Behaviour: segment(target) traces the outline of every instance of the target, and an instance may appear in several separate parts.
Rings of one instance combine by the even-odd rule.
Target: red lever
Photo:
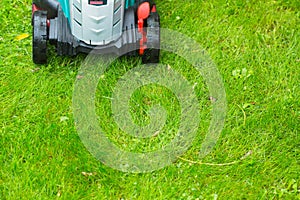
[[[148,47],[144,44],[147,42],[146,32],[145,34],[144,27],[144,20],[148,18],[150,14],[150,6],[149,2],[145,2],[140,5],[139,6],[137,11],[138,21],[138,31],[141,33],[142,37],[140,41],[140,49],[139,54],[142,55],[144,54],[144,50]]]
[[[143,20],[147,18],[148,18],[148,17],[150,14],[150,6],[149,2],[145,2],[141,4],[140,4],[138,8],[137,13],[138,19],[143,19]]]

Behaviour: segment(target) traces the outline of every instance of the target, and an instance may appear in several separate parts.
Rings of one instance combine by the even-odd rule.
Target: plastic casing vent
[[[71,30],[73,35],[79,40],[84,42],[89,45],[106,45],[113,41],[117,40],[122,34],[123,21],[124,13],[125,0],[107,0],[107,5],[91,5],[88,0],[70,0],[70,16]]]

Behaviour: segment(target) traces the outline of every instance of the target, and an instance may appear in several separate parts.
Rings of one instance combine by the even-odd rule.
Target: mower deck
[[[33,61],[37,64],[43,64],[47,63],[47,48],[48,44],[55,46],[57,54],[61,56],[74,56],[80,53],[90,53],[107,54],[113,53],[119,56],[127,54],[141,56],[143,63],[155,63],[159,62],[160,29],[160,23],[159,16],[156,10],[156,5],[148,0],[135,0],[135,4],[125,9],[122,24],[122,31],[119,37],[103,45],[96,45],[91,42],[88,43],[75,37],[72,33],[70,22],[70,20],[64,12],[60,3],[56,0],[37,0],[33,2],[32,11],[33,39]],[[97,3],[96,1],[91,3]]]

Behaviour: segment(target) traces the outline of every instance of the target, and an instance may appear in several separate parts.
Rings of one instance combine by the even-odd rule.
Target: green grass
[[[168,199],[300,199],[300,138],[299,134],[300,110],[299,98],[300,94],[300,4],[298,0],[258,1],[203,1],[197,0],[175,1],[169,0],[157,2],[163,27],[176,30],[194,39],[204,47],[217,65],[225,84],[228,106],[226,122],[220,138],[212,153],[200,160],[197,155],[202,137],[208,129],[210,104],[206,87],[201,78],[186,61],[172,54],[162,52],[162,63],[168,63],[179,71],[193,84],[198,83],[195,90],[202,109],[201,121],[197,139],[182,158],[207,163],[229,163],[238,160],[248,152],[252,151],[251,155],[237,163],[226,166],[212,166],[179,160],[172,165],[160,170],[144,174],[123,173],[107,167],[98,161],[88,152],[77,134],[74,123],[72,109],[72,95],[77,73],[84,56],[73,58],[56,57],[52,51],[48,66],[35,66],[31,60],[31,37],[19,41],[14,38],[23,33],[31,34],[31,1],[13,1],[3,0],[0,3],[0,123],[1,127],[0,132],[0,199]],[[149,106],[158,103],[164,106],[174,120],[169,120],[163,131],[170,133],[150,140],[136,141],[118,129],[111,116],[110,99],[104,98],[111,94],[114,85],[123,74],[140,62],[135,59],[121,59],[106,71],[105,78],[99,82],[97,97],[97,113],[102,120],[100,124],[115,143],[124,149],[138,151],[155,149],[166,143],[173,137],[178,125],[179,104],[167,89],[153,85],[149,87],[144,87],[135,92],[131,102],[134,122],[145,125],[149,120],[146,114]],[[81,172],[92,173],[87,175]]]

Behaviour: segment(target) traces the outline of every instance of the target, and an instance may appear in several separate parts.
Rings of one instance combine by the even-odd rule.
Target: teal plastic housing
[[[135,0],[125,0],[125,9],[127,9],[129,7],[134,5],[135,4]]]
[[[60,4],[65,15],[69,21],[70,23],[70,13],[69,0],[58,0]],[[135,4],[135,0],[125,0],[125,9],[127,9],[129,7],[134,5]]]
[[[60,6],[61,6],[63,11],[65,15],[69,21],[70,23],[70,11],[69,4],[69,0],[58,0],[60,4]]]

